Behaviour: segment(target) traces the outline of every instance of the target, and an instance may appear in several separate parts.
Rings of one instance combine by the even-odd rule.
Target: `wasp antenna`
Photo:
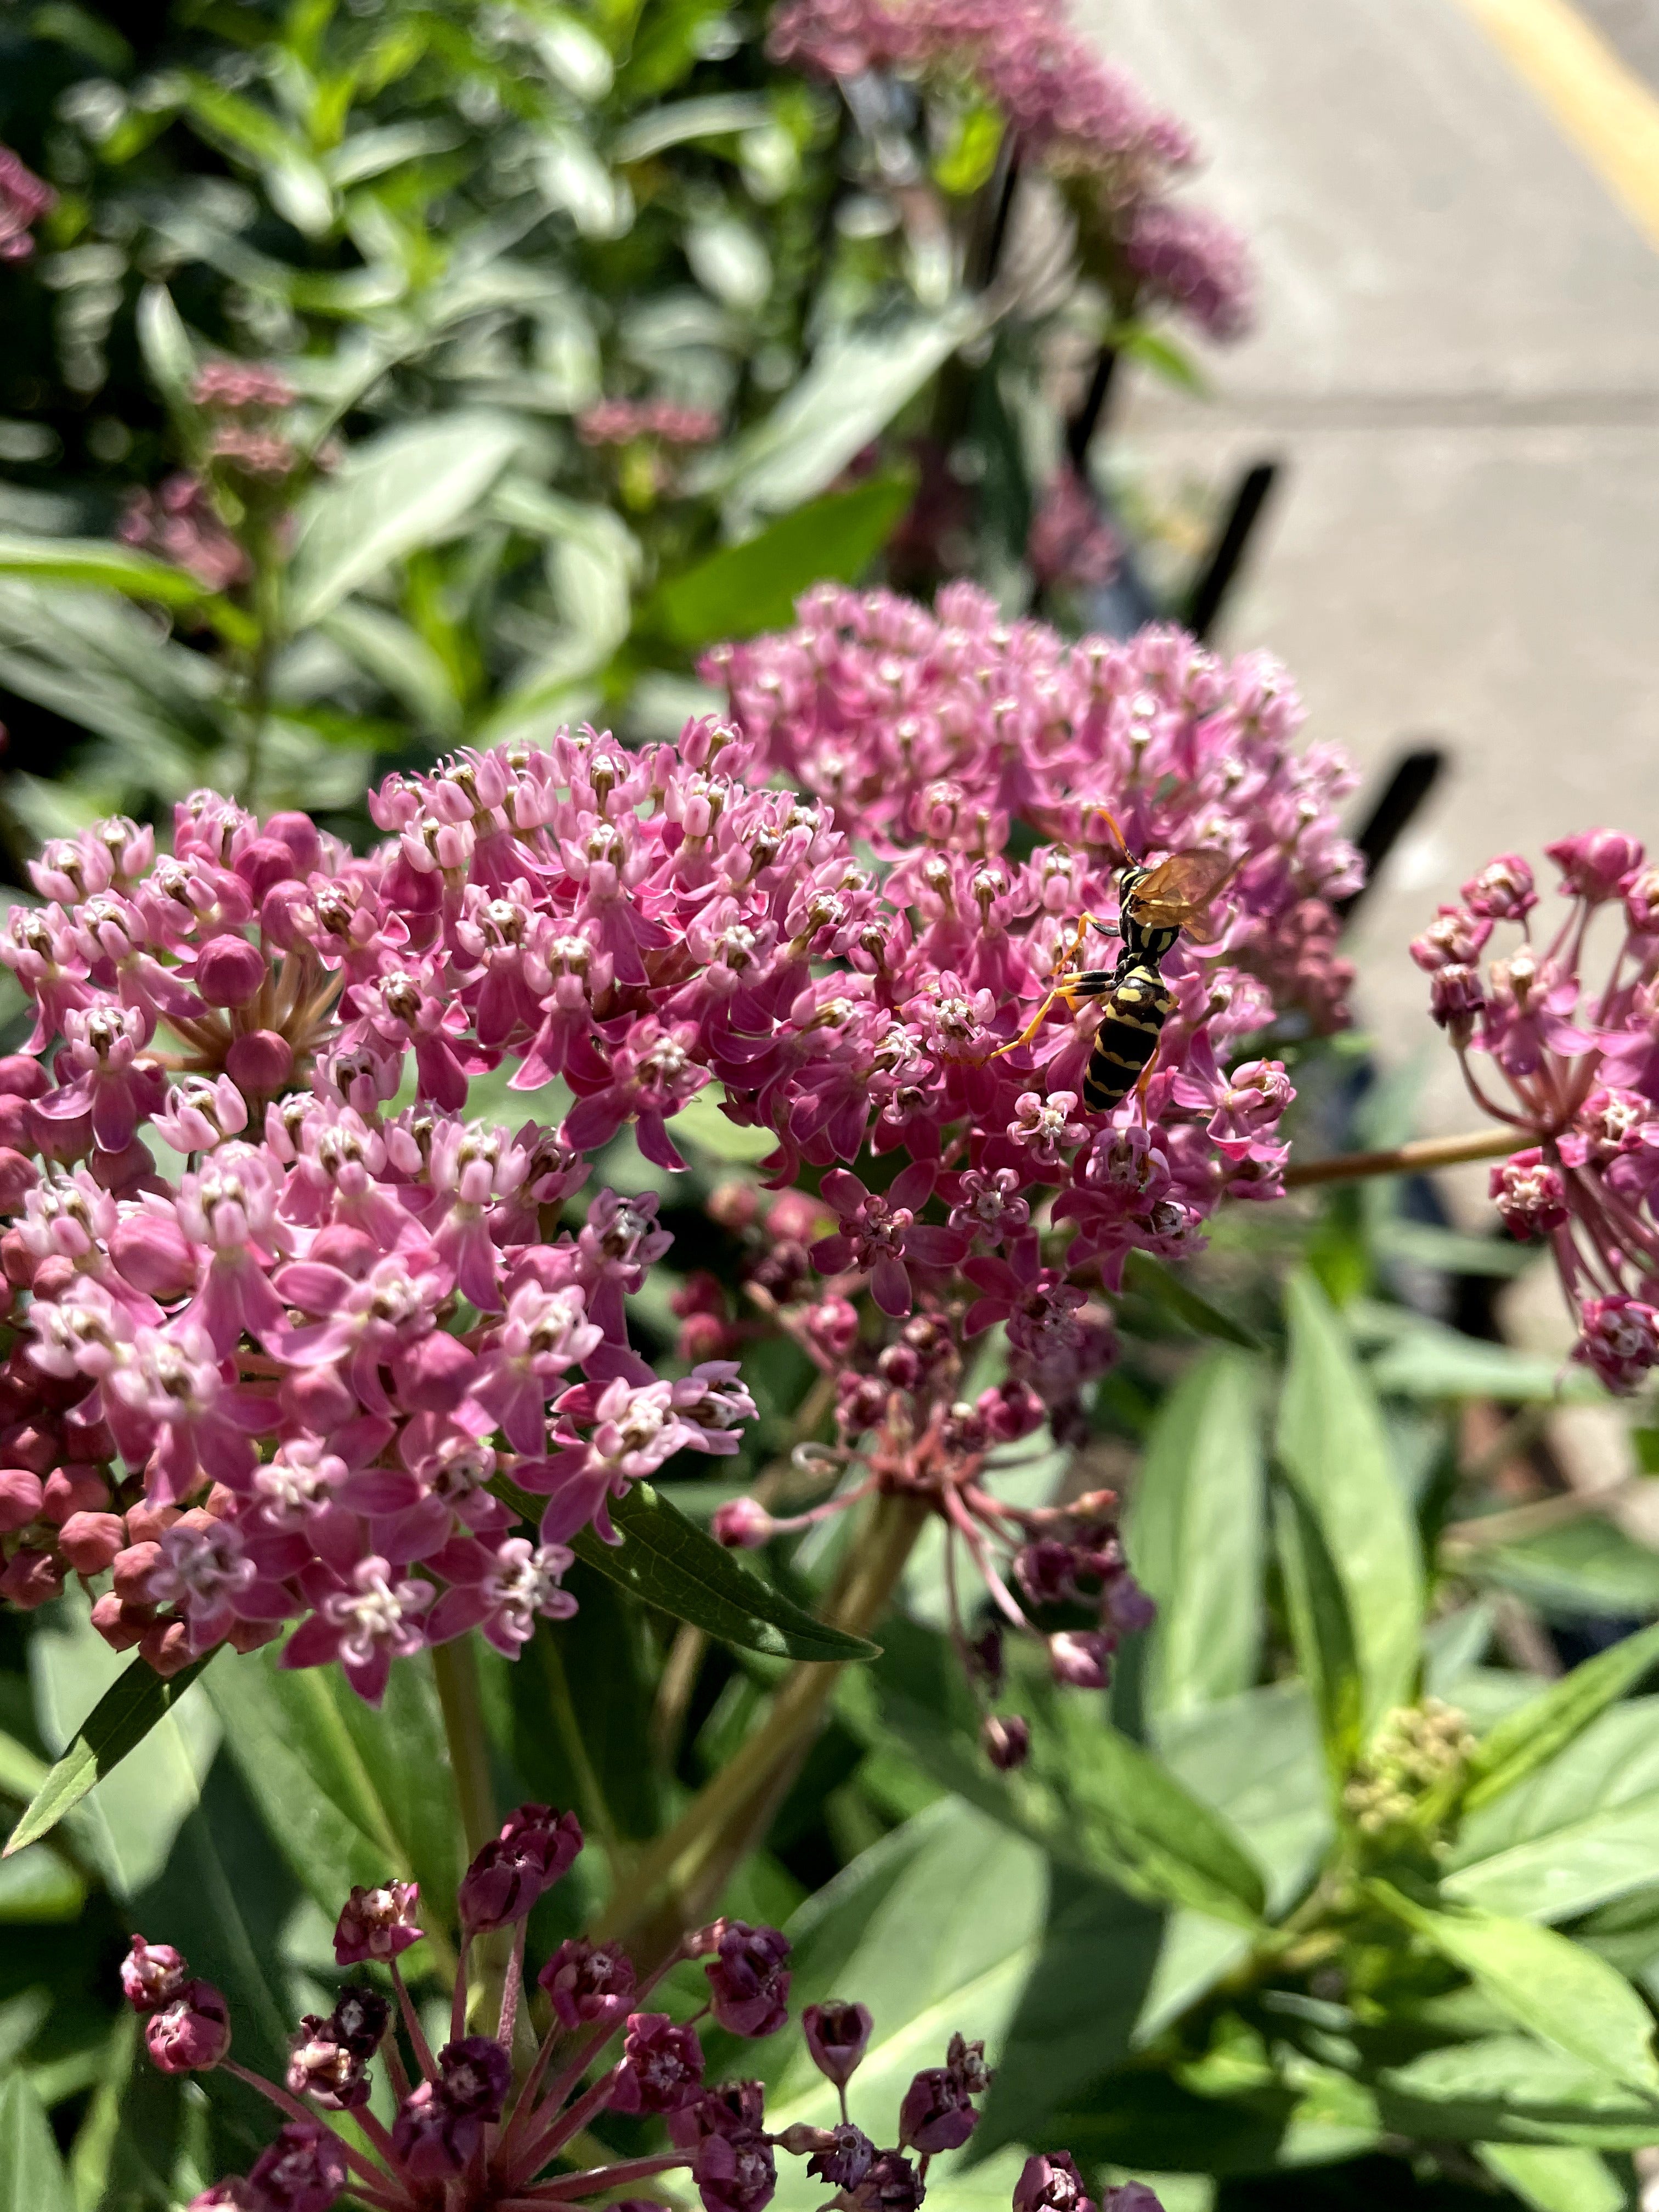
[[[1132,860],[1128,846],[1121,829],[1112,812],[1103,805],[1099,809],[1110,828],[1126,861]]]

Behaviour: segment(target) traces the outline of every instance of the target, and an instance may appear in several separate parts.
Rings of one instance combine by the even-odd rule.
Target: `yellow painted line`
[[[1659,99],[1567,0],[1461,0],[1463,5],[1532,88],[1567,138],[1573,143],[1652,245],[1659,248]]]

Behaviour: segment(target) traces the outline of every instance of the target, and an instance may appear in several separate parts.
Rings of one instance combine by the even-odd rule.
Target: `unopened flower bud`
[[[626,1954],[611,1946],[574,1937],[564,1942],[541,1971],[538,1980],[562,2025],[568,2030],[619,2014],[631,2000],[636,1980],[634,1966]]]
[[[1059,1684],[1087,1690],[1099,1690],[1107,1686],[1110,1674],[1111,1639],[1100,1632],[1063,1632],[1048,1638],[1049,1662],[1054,1678]]]
[[[714,2018],[728,2032],[750,2039],[774,2033],[787,2020],[787,2000],[791,1977],[783,1966],[792,1947],[778,1929],[732,1921],[720,1923],[716,1954],[705,1969]]]
[[[1027,2160],[1012,2194],[1013,2212],[1094,2212],[1074,2160],[1069,2153],[1034,2155]]]
[[[728,1548],[757,1548],[769,1540],[775,1525],[773,1516],[753,1498],[744,1497],[722,1503],[711,1517],[710,1528],[717,1541]]]
[[[194,969],[194,981],[203,998],[210,1006],[234,1009],[247,1004],[255,997],[267,973],[264,954],[246,939],[228,934],[210,939],[198,955]]]
[[[152,2063],[164,2074],[211,2070],[223,2058],[232,2042],[228,2008],[222,1995],[211,1984],[198,1979],[187,1981],[167,2001],[149,2014],[145,2031],[146,2044]]]
[[[817,2069],[839,2087],[844,2087],[864,2057],[872,2027],[871,2011],[861,2003],[830,2001],[806,2007],[800,2020],[809,2051]]]
[[[123,1994],[129,2004],[140,2014],[149,2015],[177,1996],[190,1979],[189,1966],[183,1954],[170,1944],[149,1944],[142,1936],[135,1934],[120,1970]]]
[[[509,1815],[498,1837],[484,1845],[464,1875],[457,1899],[461,1921],[467,1933],[477,1934],[505,1926],[527,1915],[538,1899],[565,1875],[582,1848],[581,1826],[574,1813],[557,1814],[545,1805],[526,1804]]]
[[[1619,893],[1623,879],[1642,866],[1644,850],[1639,842],[1622,833],[1602,829],[1581,833],[1547,845],[1545,851],[1561,870],[1567,889],[1592,903],[1601,903]]]
[[[977,2115],[968,2100],[969,2094],[949,2067],[924,2069],[915,2075],[901,2105],[899,2132],[901,2144],[928,2155],[957,2148],[967,2141],[977,2123]]]
[[[234,1040],[225,1057],[225,1071],[240,1090],[252,1097],[271,1096],[282,1091],[291,1079],[295,1065],[293,1048],[279,1032],[263,1029],[249,1032]]]
[[[1020,1716],[988,1716],[981,1725],[981,1743],[990,1763],[1000,1771],[1010,1771],[1025,1765],[1030,1754],[1030,1724]]]

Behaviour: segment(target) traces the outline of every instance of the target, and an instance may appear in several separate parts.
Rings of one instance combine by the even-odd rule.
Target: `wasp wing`
[[[1206,925],[1203,910],[1226,884],[1240,863],[1231,860],[1225,853],[1212,848],[1195,848],[1178,852],[1152,868],[1133,890],[1128,902],[1133,919],[1146,927],[1181,927],[1196,938],[1202,938]]]

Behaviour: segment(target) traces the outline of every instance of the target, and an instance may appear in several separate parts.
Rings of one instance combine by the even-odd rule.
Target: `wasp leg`
[[[1148,1127],[1146,1099],[1151,1079],[1155,1068],[1158,1054],[1158,1048],[1156,1043],[1152,1053],[1136,1083],[1134,1093],[1141,1127]]]
[[[1031,1041],[1042,1027],[1053,1005],[1057,1000],[1062,1000],[1074,1012],[1080,1004],[1087,1003],[1087,995],[1077,993],[1073,982],[1068,979],[1054,986],[1043,998],[1028,1026],[1017,1038],[998,1048],[989,1056],[996,1057],[1019,1048]]]

